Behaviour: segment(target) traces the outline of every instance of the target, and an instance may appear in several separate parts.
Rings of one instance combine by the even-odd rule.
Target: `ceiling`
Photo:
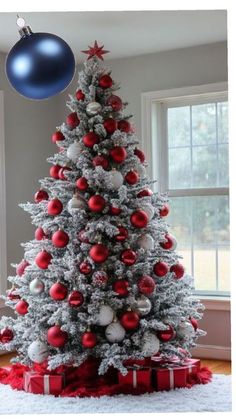
[[[222,41],[227,39],[227,21],[226,10],[197,10],[195,11],[135,11],[111,12],[107,11],[101,12],[36,12],[20,14],[31,27],[34,32],[49,32],[59,35],[69,43],[78,60],[81,60],[83,55],[79,52],[92,44],[95,39],[101,44],[105,44],[105,48],[111,51],[109,55],[110,59],[144,54]],[[16,43],[19,38],[16,25],[16,13],[0,13],[0,51],[7,52]]]

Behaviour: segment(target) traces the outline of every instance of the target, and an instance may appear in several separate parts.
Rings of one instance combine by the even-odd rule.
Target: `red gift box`
[[[23,387],[26,392],[37,394],[50,394],[56,396],[60,394],[63,388],[64,384],[64,374],[51,375],[45,374],[41,374],[37,372],[32,371],[24,372],[23,383]]]
[[[150,368],[137,365],[133,365],[132,367],[127,367],[128,371],[127,375],[123,375],[119,372],[119,384],[124,385],[130,385],[135,389],[139,387],[139,385],[141,385],[150,388],[151,386],[151,370]]]
[[[167,364],[160,364],[153,369],[154,386],[158,391],[169,390],[176,388],[186,387],[187,385],[188,374],[192,373],[196,373],[200,368],[200,359],[187,359],[182,363],[177,361]]]

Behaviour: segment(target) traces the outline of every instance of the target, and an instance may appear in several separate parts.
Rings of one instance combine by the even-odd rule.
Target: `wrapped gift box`
[[[60,394],[64,386],[64,375],[62,374],[53,375],[41,374],[37,372],[32,371],[28,371],[24,373],[23,382],[23,387],[26,392],[37,394],[50,394],[56,396]]]
[[[138,365],[133,365],[128,367],[127,366],[128,371],[127,375],[123,375],[119,372],[119,384],[124,385],[130,385],[134,388],[138,388],[140,385],[143,386],[150,388],[151,386],[151,381],[152,377],[151,370],[149,367],[145,367]]]
[[[153,385],[156,390],[161,391],[166,390],[170,390],[176,388],[186,387],[188,383],[188,374],[195,373],[200,369],[200,359],[187,359],[182,363],[178,362],[166,363],[168,364],[160,363],[153,368]]]

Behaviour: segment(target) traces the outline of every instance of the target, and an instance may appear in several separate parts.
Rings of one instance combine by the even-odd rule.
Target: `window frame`
[[[4,96],[3,91],[0,90],[0,294],[5,292],[7,288],[7,260],[6,237],[6,200],[5,167],[5,144],[4,121]]]

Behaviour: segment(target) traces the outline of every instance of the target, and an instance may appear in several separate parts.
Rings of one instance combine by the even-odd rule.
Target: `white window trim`
[[[7,288],[7,260],[6,237],[6,197],[5,174],[5,145],[4,122],[4,96],[2,91],[0,91],[0,293],[4,293]]]

